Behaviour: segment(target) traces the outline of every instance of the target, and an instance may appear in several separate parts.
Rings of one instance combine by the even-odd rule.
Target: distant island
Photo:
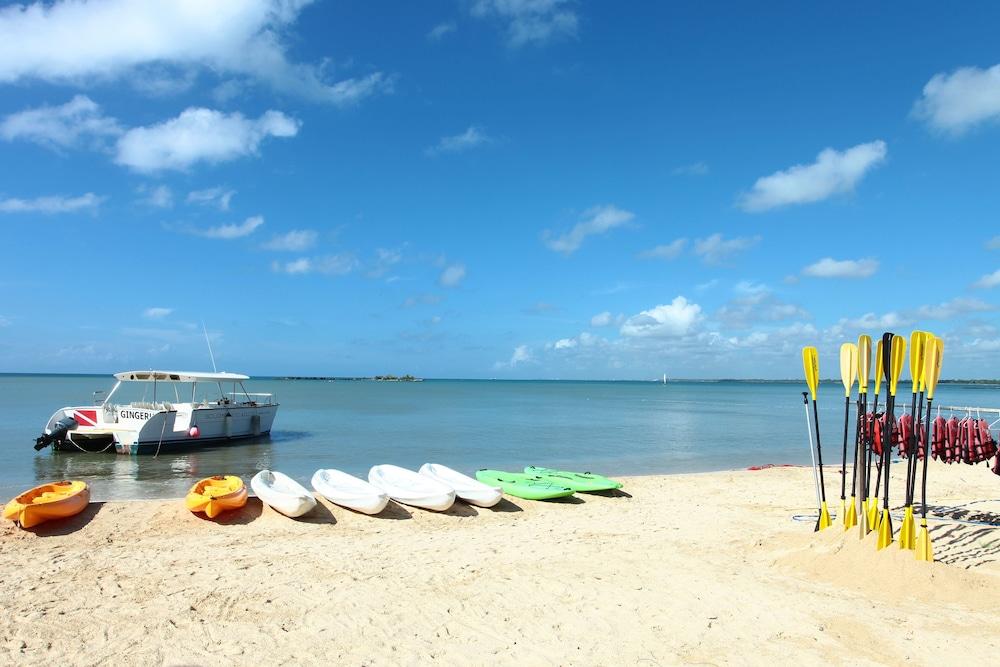
[[[284,380],[299,380],[322,381],[368,381],[391,382],[422,382],[424,378],[419,378],[409,374],[401,376],[389,375],[378,375],[370,377],[325,376],[282,376],[277,379]]]

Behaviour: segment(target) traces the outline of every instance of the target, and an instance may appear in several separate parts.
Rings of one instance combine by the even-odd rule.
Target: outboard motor
[[[61,441],[68,431],[78,427],[78,423],[73,417],[65,417],[56,422],[51,432],[47,434],[44,434],[37,438],[34,448],[37,452],[55,441]]]

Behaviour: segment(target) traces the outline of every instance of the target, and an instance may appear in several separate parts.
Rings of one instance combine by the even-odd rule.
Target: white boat
[[[370,515],[378,514],[385,508],[389,500],[388,496],[380,490],[367,482],[359,478],[336,469],[320,469],[315,472],[312,478],[311,483],[314,489],[329,501],[341,506]]]
[[[372,467],[367,478],[372,485],[386,493],[391,499],[404,504],[437,511],[445,511],[453,505],[455,498],[455,491],[446,485],[413,471],[393,465],[385,464]]]
[[[482,507],[491,507],[497,504],[502,498],[502,492],[500,488],[490,486],[441,464],[426,463],[418,470],[421,474],[450,487],[455,491],[457,497],[468,503]]]
[[[281,472],[266,470],[262,470],[252,477],[250,483],[251,489],[261,501],[284,515],[291,517],[299,517],[313,509],[316,504],[316,499],[305,487]]]
[[[57,450],[141,454],[190,449],[269,434],[278,408],[272,394],[248,393],[243,384],[250,376],[232,373],[149,370],[120,372],[114,375],[117,381],[112,390],[98,404],[95,392],[95,405],[62,407],[50,417],[35,445],[36,451],[50,444]],[[129,394],[120,402],[113,402],[114,396]]]

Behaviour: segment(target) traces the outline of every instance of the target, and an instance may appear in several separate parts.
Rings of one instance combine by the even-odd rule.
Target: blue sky
[[[7,237],[0,273],[0,371],[109,372],[129,367],[208,367],[201,322],[205,322],[222,368],[258,374],[363,374],[411,372],[422,376],[523,378],[798,377],[801,345],[818,345],[825,375],[834,376],[838,344],[867,334],[926,328],[946,338],[944,377],[996,377],[1000,368],[1000,169],[1000,54],[994,37],[1000,9],[993,3],[850,5],[711,3],[592,3],[563,0],[477,0],[416,3],[250,0],[198,3],[60,0],[0,7],[0,221]]]

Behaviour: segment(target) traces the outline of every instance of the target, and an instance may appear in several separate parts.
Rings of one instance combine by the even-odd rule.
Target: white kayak
[[[413,471],[393,465],[385,464],[372,467],[368,476],[370,483],[384,492],[392,499],[404,504],[437,511],[445,511],[453,505],[455,498],[455,491],[445,484]]]
[[[389,500],[388,496],[377,488],[359,478],[335,469],[319,469],[313,476],[311,482],[314,489],[328,500],[338,505],[360,512],[372,515],[377,514],[385,508]]]
[[[471,504],[482,507],[491,507],[497,504],[502,498],[502,492],[500,488],[490,486],[441,464],[426,463],[419,469],[419,473],[452,488],[460,499]]]
[[[281,472],[262,470],[252,477],[249,485],[260,500],[277,511],[290,517],[299,517],[314,508],[316,504],[316,499],[305,487]]]

